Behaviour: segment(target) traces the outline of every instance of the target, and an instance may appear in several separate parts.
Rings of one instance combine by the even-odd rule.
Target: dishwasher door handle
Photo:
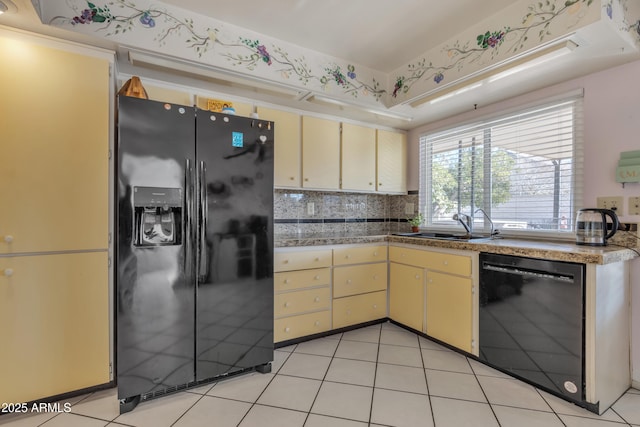
[[[483,266],[483,270],[493,271],[507,274],[511,274],[528,277],[532,277],[550,279],[559,281],[572,283],[575,280],[573,276],[562,275],[553,273],[536,271],[524,269],[513,267],[508,267],[484,263]]]

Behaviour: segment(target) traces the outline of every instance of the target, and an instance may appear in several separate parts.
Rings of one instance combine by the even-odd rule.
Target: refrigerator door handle
[[[194,268],[193,265],[193,254],[193,206],[194,188],[193,171],[191,161],[189,158],[185,158],[184,189],[185,187],[185,207],[184,205],[185,214],[182,222],[184,224],[183,229],[184,243],[183,247],[185,264],[184,262],[185,273],[186,277],[193,277]]]
[[[205,280],[208,274],[207,249],[207,229],[208,207],[206,184],[206,165],[204,161],[201,161],[199,165],[199,183],[198,187],[199,191],[200,218],[199,225],[199,260],[198,269],[199,281]]]

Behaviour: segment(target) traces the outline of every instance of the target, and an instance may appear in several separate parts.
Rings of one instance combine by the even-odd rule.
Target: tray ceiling
[[[571,54],[494,82],[484,81],[480,88],[469,91],[456,91],[455,95],[438,102],[415,102],[421,92],[431,96],[428,88],[413,87],[418,95],[399,93],[397,98],[390,96],[396,78],[411,72],[397,70],[424,57],[426,52],[447,55],[441,47],[459,38],[470,43],[469,52],[474,47],[477,30],[494,30],[508,24],[518,26],[509,12],[517,4],[527,6],[527,0],[458,0],[454,1],[418,0],[277,0],[267,1],[247,0],[225,1],[195,0],[164,0],[160,3],[141,1],[140,7],[156,8],[166,6],[183,10],[187,16],[210,18],[219,22],[222,27],[235,27],[235,33],[253,32],[255,37],[262,35],[298,46],[304,60],[316,53],[342,60],[346,72],[346,64],[359,64],[380,76],[386,99],[371,108],[371,101],[365,102],[367,97],[345,99],[331,83],[327,92],[316,88],[294,87],[296,95],[283,98],[269,95],[270,85],[277,89],[280,82],[270,80],[269,74],[258,80],[248,72],[245,77],[238,68],[233,78],[203,76],[191,61],[187,66],[188,70],[180,70],[180,54],[168,53],[162,69],[132,60],[131,51],[141,46],[140,32],[117,41],[104,38],[105,29],[96,25],[78,26],[74,30],[98,29],[93,35],[85,35],[52,25],[42,24],[32,4],[77,3],[79,8],[86,7],[81,0],[13,0],[19,12],[0,16],[0,24],[118,51],[119,72],[230,95],[370,123],[403,129],[411,128],[586,74],[638,59],[640,42],[640,23],[626,22],[627,29],[619,28],[604,13],[608,0],[595,1],[594,8],[602,12],[603,20],[570,36],[575,48]],[[633,16],[640,17],[640,4],[633,0],[610,0]],[[579,6],[591,4],[592,0],[553,0],[552,3]],[[465,81],[466,77],[449,76],[440,87],[454,87],[458,79]],[[134,2],[103,0],[100,5],[111,4],[116,11],[116,3],[129,4],[135,9]],[[569,10],[570,19],[581,19],[580,13]],[[542,3],[531,0],[529,10],[541,7]],[[262,71],[279,68],[262,66],[256,69]],[[420,83],[435,80],[427,75]],[[321,98],[332,97],[338,97],[323,103]],[[206,75],[211,65],[203,64]],[[518,9],[516,19],[524,13]],[[367,76],[358,72],[358,78]]]
[[[432,48],[464,31],[468,27],[500,11],[505,7],[513,4],[513,0],[457,0],[453,1],[431,0],[291,0],[255,1],[165,0],[166,3],[276,38],[289,41],[304,47],[388,73]]]

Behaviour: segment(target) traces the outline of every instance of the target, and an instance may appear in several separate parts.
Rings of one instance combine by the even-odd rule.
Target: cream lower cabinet
[[[336,299],[333,302],[333,328],[336,329],[357,324],[371,321],[381,319],[386,317],[387,294],[386,290]]]
[[[424,273],[424,269],[420,267],[409,266],[392,262],[391,261],[390,266],[389,301],[389,317],[398,322],[419,331],[424,332],[425,294]]]
[[[462,277],[430,271],[427,274],[426,289],[426,331],[428,335],[470,353],[473,353],[473,289],[472,278]]]
[[[478,269],[473,267],[477,262],[477,253],[464,251],[420,249],[403,246],[389,246],[390,270],[390,318],[439,340],[469,353],[477,354],[477,345],[478,327],[477,322],[478,302],[475,290],[477,279],[473,272]]]
[[[387,246],[345,246],[333,249],[333,328],[336,329],[387,317]]]
[[[274,276],[274,342],[280,342],[327,331],[331,328],[331,292],[330,288],[331,278],[331,265],[332,255],[331,250],[315,250],[312,251],[276,252],[274,258],[275,271]]]
[[[4,327],[0,357],[0,402],[28,402],[106,383],[110,381],[109,362],[109,315],[108,256],[106,252],[7,257],[0,257],[0,324]]]

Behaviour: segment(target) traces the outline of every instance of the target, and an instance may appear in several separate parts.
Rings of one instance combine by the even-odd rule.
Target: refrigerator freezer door
[[[189,217],[191,210],[189,193],[193,187],[193,174],[190,165],[195,157],[195,110],[191,108],[121,96],[118,100],[117,193],[117,262],[116,266],[117,318],[117,367],[118,397],[122,399],[168,389],[194,381],[194,315],[195,297],[194,262],[190,247],[193,232]]]
[[[201,226],[206,227],[197,233],[205,238],[200,242],[196,310],[196,379],[200,380],[268,363],[273,359],[273,123],[261,120],[197,110],[197,154],[199,190],[202,206],[199,210]]]

